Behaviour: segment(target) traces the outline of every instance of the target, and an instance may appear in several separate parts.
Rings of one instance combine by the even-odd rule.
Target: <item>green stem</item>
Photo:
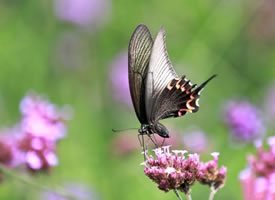
[[[211,192],[209,196],[209,200],[213,200],[215,195],[217,191],[212,185],[211,187]]]
[[[192,192],[188,192],[186,195],[187,200],[192,200],[191,193]]]
[[[49,187],[38,184],[30,180],[25,177],[19,175],[15,173],[6,167],[2,164],[0,162],[0,172],[6,176],[10,177],[19,181],[24,184],[26,184],[30,186],[39,190],[52,191],[58,195],[62,196],[69,199],[70,200],[74,200],[75,198],[68,194],[64,191],[59,189],[60,190],[49,188]]]
[[[186,199],[188,200],[192,200],[191,195],[191,189],[190,191],[186,193]],[[176,189],[174,189],[174,191],[176,195],[179,200],[183,200]]]
[[[175,188],[174,191],[179,200],[183,200],[182,199],[177,190]]]

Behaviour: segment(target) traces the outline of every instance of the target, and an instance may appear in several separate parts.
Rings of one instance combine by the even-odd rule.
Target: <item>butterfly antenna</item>
[[[128,128],[126,129],[112,129],[112,132],[122,132],[130,130],[138,130],[138,128]]]

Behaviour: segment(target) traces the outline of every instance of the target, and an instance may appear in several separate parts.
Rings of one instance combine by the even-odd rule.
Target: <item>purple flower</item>
[[[37,95],[28,95],[23,98],[20,104],[20,109],[22,114],[21,127],[21,132],[26,133],[32,134],[32,135],[40,137],[44,137],[50,140],[54,141],[63,138],[66,134],[67,130],[65,122],[67,120],[66,118],[64,110],[60,110],[53,104]]]
[[[196,130],[186,131],[184,132],[182,136],[182,142],[185,148],[190,151],[192,152],[196,152],[198,153],[203,152],[207,149],[208,145],[207,137],[206,136],[204,132],[198,129],[194,129]]]
[[[61,20],[69,22],[78,25],[83,26],[92,25],[96,25],[101,23],[107,15],[109,11],[109,1],[105,0],[54,0],[55,10],[56,16]]]
[[[226,176],[226,168],[222,167],[218,171],[217,164],[218,159],[216,154],[213,154],[214,160],[207,163],[201,163],[198,154],[189,154],[187,158],[185,157],[186,151],[175,150],[170,152],[169,145],[165,147],[159,148],[154,150],[156,157],[150,156],[145,152],[146,161],[141,164],[145,166],[144,174],[156,183],[158,184],[158,188],[166,192],[170,190],[179,190],[187,194],[190,192],[190,187],[197,181],[203,184],[207,184],[214,187],[215,191],[216,190],[220,189],[224,184]]]
[[[226,123],[229,127],[231,130],[231,135],[233,139],[240,141],[248,142],[253,140],[262,136],[265,131],[265,129],[262,118],[261,118],[259,110],[253,105],[246,101],[231,101],[227,106],[225,110],[225,113],[224,118]]]
[[[275,199],[275,150],[274,152],[275,146],[275,136],[273,136],[268,139],[268,143],[270,147],[268,151],[264,151],[261,142],[257,142],[256,146],[257,150],[257,156],[249,156],[248,159],[249,163],[249,167],[241,172],[239,176],[242,186],[244,196],[245,200],[271,200]]]
[[[116,56],[111,66],[111,70],[110,77],[112,86],[113,94],[114,98],[120,102],[124,103],[131,106],[132,105],[130,93],[129,89],[128,72],[128,59],[127,52],[123,52]]]

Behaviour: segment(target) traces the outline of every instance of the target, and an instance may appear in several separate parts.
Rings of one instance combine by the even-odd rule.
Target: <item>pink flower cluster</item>
[[[275,136],[273,136],[268,139],[269,151],[264,151],[263,147],[261,142],[257,142],[256,146],[257,150],[257,156],[249,156],[248,159],[249,163],[249,167],[242,171],[239,176],[242,186],[245,200],[275,200]]]
[[[201,162],[198,154],[189,154],[187,158],[185,157],[186,151],[174,150],[170,153],[170,146],[165,146],[154,150],[156,158],[151,155],[149,157],[148,152],[145,152],[146,161],[141,164],[145,166],[144,174],[156,183],[158,184],[158,188],[166,192],[170,190],[179,190],[187,194],[190,192],[190,187],[197,181],[202,184],[206,184],[216,190],[220,189],[224,185],[226,177],[226,168],[222,166],[219,170],[217,166],[218,162],[218,153],[214,153],[211,155],[215,158],[213,160],[206,163]]]
[[[66,115],[68,113],[63,109],[59,109],[53,104],[35,94],[31,94],[24,97],[20,104],[20,109],[22,117],[21,120],[15,128],[11,129],[5,130],[5,137],[0,138],[0,163],[4,164],[10,167],[16,167],[20,165],[25,165],[30,169],[34,171],[41,170],[49,170],[51,166],[56,166],[58,163],[58,158],[56,154],[56,149],[57,141],[66,136],[66,122],[68,119]]]

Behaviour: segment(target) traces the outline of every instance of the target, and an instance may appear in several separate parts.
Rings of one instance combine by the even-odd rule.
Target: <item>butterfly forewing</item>
[[[145,100],[146,76],[148,69],[149,61],[152,50],[153,42],[152,37],[148,29],[145,25],[139,25],[134,32],[131,38],[128,50],[128,61],[129,79],[130,91],[132,99],[136,114],[141,124],[148,123],[146,112],[145,104]]]
[[[158,117],[156,114],[159,107],[162,102],[160,102],[160,97],[163,91],[167,85],[172,79],[177,78],[177,75],[169,59],[166,47],[165,38],[165,32],[163,28],[161,28],[154,42],[151,56],[147,74],[146,87],[145,95],[146,105],[146,109],[147,117],[150,122],[154,121]]]

